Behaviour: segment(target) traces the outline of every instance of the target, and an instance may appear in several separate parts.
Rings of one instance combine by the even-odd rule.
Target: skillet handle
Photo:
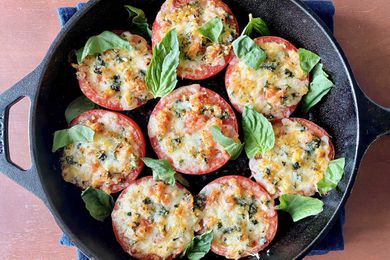
[[[365,152],[372,143],[381,136],[390,134],[390,108],[386,108],[381,106],[377,104],[365,95],[359,87],[355,87],[358,102],[359,120],[360,124],[359,128],[360,130],[360,134],[359,157],[363,156]]]
[[[42,70],[42,65],[39,65],[36,69],[22,79],[13,86],[0,94],[0,171],[14,181],[37,196],[39,198],[45,203],[47,202],[38,174],[34,158],[32,158],[32,165],[30,169],[24,170],[10,160],[9,145],[10,147],[8,135],[9,111],[13,104],[14,104],[24,97],[29,97],[31,102],[30,108],[29,125],[31,130],[31,113],[35,100],[40,74]],[[30,153],[33,157],[33,149],[30,145]],[[30,140],[32,138],[30,130]]]

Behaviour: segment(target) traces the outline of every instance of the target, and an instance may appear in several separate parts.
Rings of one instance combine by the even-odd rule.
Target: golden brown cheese
[[[236,58],[231,64],[229,68],[230,73],[227,74],[226,83],[228,95],[233,105],[242,111],[245,105],[253,105],[255,110],[271,118],[279,118],[288,117],[291,112],[288,108],[295,106],[299,103],[301,99],[308,91],[309,82],[307,78],[300,67],[299,54],[294,50],[287,50],[285,43],[271,42],[259,43],[260,47],[266,52],[267,58],[262,64],[258,70],[255,70]]]
[[[129,126],[124,127],[116,122],[118,121],[116,113],[107,112],[101,117],[94,121],[88,120],[82,124],[93,129],[95,133],[93,142],[87,143],[76,143],[66,146],[63,150],[61,161],[62,175],[65,181],[70,182],[84,189],[90,186],[101,189],[107,193],[111,193],[114,185],[120,185],[125,182],[128,175],[137,168],[142,151],[140,140],[136,140],[133,132],[137,130]]]
[[[148,92],[145,80],[145,74],[152,55],[150,48],[145,40],[139,36],[135,36],[127,32],[123,32],[120,36],[124,39],[128,40],[131,46],[131,51],[122,49],[108,50],[101,54],[87,56],[81,65],[77,66],[78,70],[77,76],[79,80],[87,81],[94,92],[93,95],[97,97],[91,99],[100,105],[105,106],[105,104],[101,104],[98,100],[109,100],[108,103],[115,104],[116,110],[131,110],[145,103],[152,98]]]
[[[249,166],[254,177],[272,196],[277,197],[283,194],[299,194],[307,196],[312,196],[317,190],[317,184],[322,178],[331,159],[330,154],[331,149],[328,136],[317,137],[307,129],[301,123],[287,119],[282,119],[282,126],[274,127],[275,139],[275,144],[273,148],[259,158],[250,158]]]
[[[235,124],[235,117],[231,109],[227,109],[227,103],[221,103],[222,98],[217,94],[206,89],[202,88],[198,85],[191,85],[176,90],[159,102],[164,102],[165,106],[154,111],[149,121],[148,128],[149,136],[157,140],[157,149],[163,154],[170,158],[173,166],[178,170],[198,169],[200,172],[205,171],[216,165],[220,164],[220,161],[229,156],[223,147],[214,141],[211,132],[211,126],[218,126],[226,136],[236,139],[238,141],[238,134],[233,123],[227,123],[223,121],[227,119],[234,120]]]
[[[237,36],[237,30],[234,17],[223,9],[219,1],[207,0],[189,0],[182,4],[176,0],[167,0],[164,4],[161,10],[156,17],[156,21],[159,25],[158,32],[154,31],[154,38],[159,42],[167,32],[176,27],[181,52],[179,68],[195,70],[202,70],[202,65],[215,66],[225,64],[224,56],[228,55],[232,48],[231,44]],[[223,25],[223,30],[218,43],[211,42],[198,31],[198,28],[215,17],[221,18]]]
[[[117,237],[124,248],[128,253],[137,257],[141,258],[146,255],[154,255],[163,260],[169,256],[180,254],[187,246],[191,241],[194,235],[194,230],[196,219],[193,209],[193,196],[186,190],[177,186],[171,186],[160,181],[155,181],[150,177],[145,177],[133,183],[125,190],[121,194],[116,203],[112,216],[113,225]]]
[[[246,178],[238,176],[256,187],[246,187],[242,180],[230,176],[226,176],[228,179],[222,182],[216,181],[209,184],[201,191],[196,206],[202,198],[206,200],[204,208],[196,209],[196,213],[199,217],[203,232],[204,230],[213,230],[213,237],[212,246],[214,252],[224,252],[224,256],[231,259],[237,259],[248,255],[257,253],[262,247],[269,243],[268,239],[272,239],[276,229],[277,218],[272,201],[267,193],[259,188],[257,184]]]

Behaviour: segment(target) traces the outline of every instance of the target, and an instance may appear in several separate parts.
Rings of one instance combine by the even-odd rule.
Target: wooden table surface
[[[372,145],[363,159],[352,195],[346,205],[345,250],[341,252],[334,252],[320,257],[324,259],[390,259],[390,135],[382,138]],[[384,106],[390,107],[390,0],[335,0],[336,11],[335,22],[335,35],[347,55],[357,79],[364,91],[374,100]],[[74,5],[80,0],[1,0],[0,17],[0,93],[11,86],[39,64],[59,29],[56,11],[57,7]],[[60,231],[49,211],[37,198],[0,174],[0,259],[75,259],[75,249],[58,245]],[[27,150],[28,144],[27,127],[29,100],[24,99],[11,108],[10,139],[12,146],[11,154],[14,161],[26,169],[30,166],[30,160]]]

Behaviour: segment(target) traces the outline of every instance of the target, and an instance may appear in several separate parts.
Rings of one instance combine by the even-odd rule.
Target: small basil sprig
[[[80,96],[73,101],[69,104],[65,111],[65,117],[68,124],[75,118],[79,115],[84,112],[98,107],[94,103],[84,96]]]
[[[258,33],[263,36],[267,36],[271,34],[267,25],[262,19],[258,17],[254,18],[253,19],[252,14],[249,14],[249,21],[247,25],[245,27],[241,35],[244,35],[251,36],[251,35],[254,30],[257,34]]]
[[[306,76],[310,71],[311,71],[320,60],[320,57],[316,54],[310,51],[303,48],[299,48],[298,51],[298,53],[300,61],[300,66]]]
[[[328,79],[328,76],[323,69],[323,65],[320,63],[315,66],[311,75],[311,81],[308,92],[302,99],[301,106],[302,112],[306,113],[315,105],[331,90],[334,85],[332,81]]]
[[[280,204],[275,207],[278,210],[282,210],[288,212],[291,216],[294,222],[296,222],[306,217],[316,215],[323,211],[323,202],[316,198],[307,197],[300,195],[283,194],[279,198]]]
[[[79,49],[76,53],[78,63],[81,64],[86,57],[90,55],[94,55],[100,53],[102,53],[107,50],[114,49],[123,49],[131,51],[132,47],[128,41],[123,39],[115,33],[109,31],[105,31],[100,34],[95,36],[90,37],[83,48]]]
[[[164,96],[170,93],[175,87],[177,83],[177,77],[176,70],[179,63],[179,45],[177,36],[176,29],[171,29],[164,37],[161,42],[155,45],[153,49],[153,54],[151,62],[147,69],[145,80],[149,91],[153,96],[155,98]]]
[[[203,36],[207,38],[211,41],[215,43],[218,43],[218,40],[221,34],[223,29],[223,25],[222,21],[219,17],[215,17],[198,28],[198,30]]]
[[[232,43],[234,52],[237,57],[247,65],[252,68],[256,70],[259,69],[260,65],[266,60],[266,53],[249,37],[245,35],[243,35],[238,38]]]
[[[330,161],[323,178],[317,184],[317,188],[320,194],[324,195],[337,186],[339,182],[342,178],[344,173],[345,159],[346,158],[341,158],[334,160]]]
[[[88,188],[82,192],[81,197],[85,204],[85,206],[89,212],[91,216],[97,220],[102,221],[110,215],[114,207],[114,201],[112,197],[104,192],[104,191],[90,187]]]
[[[211,126],[211,131],[214,141],[221,145],[231,157],[230,160],[235,160],[240,154],[244,146],[244,144],[238,143],[233,139],[225,136],[217,126]]]
[[[55,131],[54,136],[52,148],[52,152],[54,152],[61,148],[76,142],[92,142],[94,137],[94,131],[90,128],[86,126],[80,125],[76,125],[72,127],[67,129]]]
[[[209,252],[211,247],[211,243],[213,239],[213,235],[212,230],[210,230],[198,236],[195,236],[182,254],[181,257],[187,256],[186,257],[190,260],[198,260],[202,258]]]
[[[159,160],[146,157],[142,157],[144,158],[141,158],[147,167],[151,168],[153,173],[153,179],[162,181],[172,186],[176,185],[175,184],[175,171],[172,167],[170,163],[166,160],[161,159]]]
[[[140,9],[130,5],[124,5],[125,9],[128,11],[129,15],[129,19],[131,20],[132,24],[132,31],[136,34],[140,35],[147,39],[150,39],[152,34],[151,30],[147,22],[147,19],[144,12]]]
[[[253,106],[245,106],[242,115],[242,125],[244,134],[245,148],[246,153],[249,158],[255,157],[257,155],[262,154],[268,151],[273,148],[275,141],[274,130],[273,132],[272,124],[261,114],[253,110]]]

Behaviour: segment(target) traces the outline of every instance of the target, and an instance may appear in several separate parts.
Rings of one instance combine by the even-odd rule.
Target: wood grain
[[[333,252],[324,256],[311,258],[336,259],[384,259],[390,257],[390,206],[390,195],[388,191],[390,186],[390,137],[384,137],[371,147],[362,162],[355,188],[346,206],[347,222],[345,228],[345,250],[341,252]],[[390,106],[390,70],[390,0],[335,0],[336,9],[335,26],[335,34],[350,62],[362,89],[373,99],[383,105]],[[1,0],[0,16],[0,91],[2,92],[36,67],[40,62],[59,29],[56,12],[57,7],[75,5],[79,0]],[[35,197],[0,174],[0,259],[75,259],[75,249],[58,245],[60,231],[47,208]],[[10,131],[10,139],[13,148],[11,152],[14,161],[25,168],[29,167],[27,127],[29,101],[25,99],[12,108]]]

